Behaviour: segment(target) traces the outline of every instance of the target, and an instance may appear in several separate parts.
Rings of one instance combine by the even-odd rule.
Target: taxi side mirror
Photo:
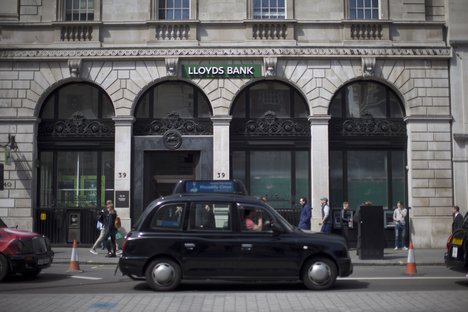
[[[271,230],[272,228],[273,233],[278,234],[284,233],[285,232],[283,227],[280,225],[276,223],[272,223],[271,226]]]

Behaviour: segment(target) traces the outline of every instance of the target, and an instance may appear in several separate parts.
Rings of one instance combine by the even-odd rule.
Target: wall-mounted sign
[[[184,78],[217,78],[221,79],[234,78],[256,78],[261,77],[262,71],[261,73],[262,68],[260,64],[240,64],[218,65],[209,64],[207,65],[192,65],[182,64],[182,73]]]
[[[115,207],[118,208],[124,208],[129,207],[129,191],[116,191],[115,194],[116,198]]]

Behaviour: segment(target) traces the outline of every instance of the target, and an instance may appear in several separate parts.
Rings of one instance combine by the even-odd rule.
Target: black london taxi
[[[447,251],[445,254],[445,263],[448,268],[455,271],[464,272],[468,272],[468,213],[466,213],[464,217],[463,227],[456,230],[449,237],[447,241]]]
[[[302,281],[308,289],[327,289],[333,286],[338,276],[349,276],[353,270],[351,260],[344,239],[338,236],[303,231],[290,224],[271,207],[257,198],[245,195],[245,189],[235,181],[228,181],[182,181],[176,186],[174,194],[166,197],[160,197],[149,204],[132,230],[126,236],[118,266],[122,273],[134,279],[145,279],[151,288],[160,291],[174,290],[182,281],[195,280],[268,281]]]

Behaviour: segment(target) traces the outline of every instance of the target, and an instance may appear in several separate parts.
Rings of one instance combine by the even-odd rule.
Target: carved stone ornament
[[[331,137],[335,137],[372,136],[399,137],[406,138],[407,133],[406,130],[406,123],[401,119],[395,119],[389,118],[385,119],[375,118],[349,118],[345,119],[337,118],[332,118],[330,122],[330,127],[329,129]]]
[[[114,126],[114,122],[105,120],[90,120],[79,114],[75,114],[72,118],[59,120],[42,120],[39,126],[38,133],[40,138],[49,137],[84,138],[82,137],[93,138],[113,138],[115,133]]]
[[[66,49],[0,49],[0,58],[5,59],[41,59],[80,58],[84,57],[88,58],[99,58],[132,59],[136,57],[142,58],[167,57],[177,58],[182,57],[204,57],[209,58],[215,56],[233,56],[238,57],[242,56],[285,57],[342,57],[351,58],[373,56],[384,57],[389,56],[406,58],[421,57],[425,59],[430,58],[439,58],[448,59],[452,57],[452,49],[447,47],[425,48],[406,48],[392,47],[372,48],[316,47],[318,48],[298,47],[292,48],[169,48],[165,49],[147,48],[133,49],[135,48],[108,48]]]
[[[68,62],[70,73],[71,76],[74,77],[79,77],[80,75],[82,64],[82,59],[69,59]]]
[[[166,118],[147,119],[143,118],[138,118],[135,123],[133,128],[134,132],[134,135],[163,135],[169,130],[176,130],[183,135],[213,135],[213,128],[211,119],[207,118],[182,118],[176,113],[169,113]]]
[[[277,75],[276,74],[277,62],[277,58],[275,57],[265,57],[264,60],[265,76],[269,77]]]
[[[375,71],[376,59],[375,57],[363,57],[361,60],[362,65],[362,69],[363,77],[370,77],[374,76]]]
[[[176,76],[178,72],[179,58],[177,57],[167,57],[169,58],[165,58],[165,62],[167,74],[167,76]]]
[[[305,118],[278,118],[275,112],[271,111],[267,111],[261,118],[251,119],[234,118],[232,122],[232,132],[234,135],[253,136],[310,136],[310,126],[308,120]]]
[[[173,129],[166,131],[163,136],[163,143],[165,147],[171,150],[175,150],[179,148],[182,144],[182,136],[177,130]]]

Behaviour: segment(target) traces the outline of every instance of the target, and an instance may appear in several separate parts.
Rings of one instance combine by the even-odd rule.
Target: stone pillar
[[[213,179],[218,180],[226,180],[230,179],[230,124],[232,117],[227,115],[225,116],[212,116],[213,128]]]
[[[444,247],[448,236],[450,234],[452,221],[451,210],[453,203],[452,169],[451,154],[451,128],[450,124],[451,116],[408,116],[407,120],[408,146],[407,152],[408,170],[408,206],[412,208],[410,212],[410,234],[415,247],[422,248],[439,248]]]
[[[114,117],[115,129],[114,176],[115,196],[114,203],[117,213],[121,219],[123,228],[127,231],[129,231],[131,222],[130,217],[130,201],[131,167],[132,137],[132,125],[134,121],[134,116],[120,116]]]
[[[320,198],[325,197],[329,198],[329,149],[328,124],[330,119],[330,115],[316,115],[309,118],[311,125],[311,195],[310,204],[313,209],[312,214],[312,231],[319,231],[320,229],[319,223],[321,219]]]
[[[4,190],[0,192],[0,215],[5,223],[11,227],[17,227],[24,230],[33,230],[34,218],[34,205],[37,194],[36,174],[37,156],[37,149],[35,148],[37,136],[37,125],[39,121],[37,118],[25,116],[23,117],[3,117],[0,121],[0,141],[1,161],[4,166]],[[14,142],[13,150],[7,146]],[[6,147],[7,154],[3,154]],[[11,138],[12,142],[8,142]]]

